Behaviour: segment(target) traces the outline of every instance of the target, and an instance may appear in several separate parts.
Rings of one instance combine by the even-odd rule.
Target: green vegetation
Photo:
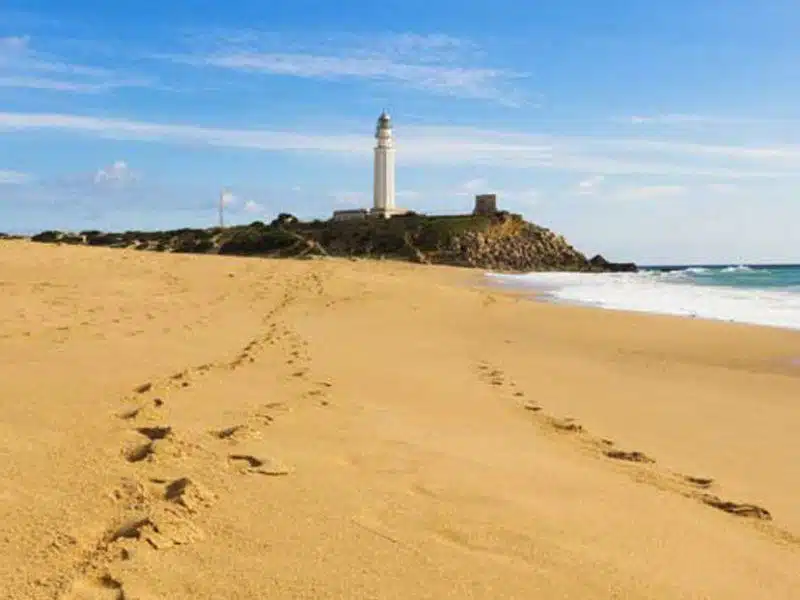
[[[258,221],[245,225],[222,228],[196,229],[187,228],[167,231],[127,231],[123,233],[92,231],[73,233],[46,231],[32,237],[35,242],[78,244],[167,252],[280,257],[330,256],[401,259],[424,263],[445,264],[511,271],[556,270],[635,270],[635,265],[611,263],[599,256],[589,260],[559,236],[546,229],[525,221],[520,215],[501,212],[491,216],[479,215],[428,216],[412,213],[387,219],[374,219],[303,222],[284,212],[269,224]]]

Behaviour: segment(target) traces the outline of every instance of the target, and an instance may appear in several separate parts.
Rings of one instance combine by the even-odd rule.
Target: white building
[[[376,143],[374,150],[374,174],[373,207],[369,212],[369,216],[388,218],[394,215],[405,214],[407,210],[397,208],[395,201],[395,152],[391,120],[389,115],[384,110],[378,119],[375,133]],[[335,211],[333,215],[334,220],[348,220],[362,218],[367,216],[366,210],[362,209]]]

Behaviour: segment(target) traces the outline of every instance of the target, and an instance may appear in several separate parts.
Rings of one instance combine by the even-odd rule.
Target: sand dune
[[[387,262],[287,261],[158,254],[0,241],[0,597],[9,599],[444,598],[800,599],[800,441],[800,371],[791,361],[800,354],[800,334],[787,331],[550,305],[481,287],[476,272]]]

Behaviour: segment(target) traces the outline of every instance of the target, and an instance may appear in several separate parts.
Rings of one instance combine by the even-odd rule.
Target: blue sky
[[[220,188],[231,189],[230,221],[247,222],[287,211],[306,217],[326,217],[333,209],[370,204],[373,123],[384,106],[393,114],[398,151],[398,204],[428,213],[471,210],[474,193],[497,192],[501,205],[562,233],[583,251],[641,263],[800,261],[800,77],[800,9],[795,0],[688,0],[432,1],[200,1],[5,0],[0,7],[0,231],[150,228],[212,225]]]

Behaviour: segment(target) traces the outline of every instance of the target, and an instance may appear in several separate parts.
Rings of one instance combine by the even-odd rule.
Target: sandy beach
[[[462,598],[790,600],[800,598],[800,398],[800,332],[540,303],[484,286],[481,272],[398,263],[330,259],[300,261],[165,254],[0,241],[0,599],[143,600],[290,598]]]

